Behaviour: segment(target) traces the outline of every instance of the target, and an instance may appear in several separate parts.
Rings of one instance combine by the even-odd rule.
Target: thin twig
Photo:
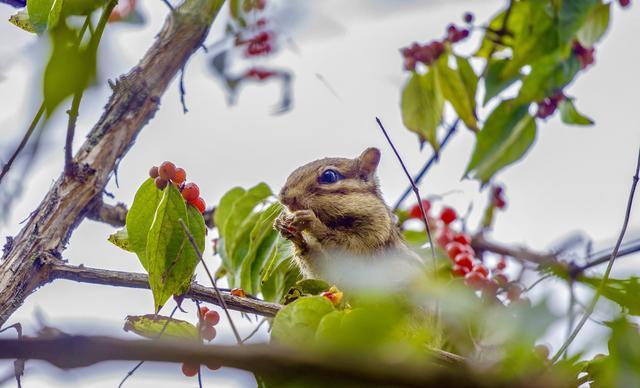
[[[73,142],[77,120],[79,113],[79,107],[85,90],[81,88],[74,94],[71,108],[67,112],[69,117],[67,127],[64,151],[64,171],[65,175],[69,176],[73,175],[72,161],[73,157]]]
[[[376,121],[383,133],[395,154],[401,165],[403,170],[410,182],[412,189],[416,196],[421,213],[422,218],[426,228],[427,235],[431,250],[432,256],[432,260],[434,275],[438,274],[437,273],[437,268],[435,248],[432,239],[429,223],[423,205],[419,190],[412,178],[395,146],[389,136],[380,119],[376,116]]]
[[[567,316],[568,314],[567,333],[567,339],[571,334],[575,321],[575,317],[573,313],[574,306],[576,302],[575,287],[573,278],[568,281],[569,290],[569,294],[568,311]],[[564,353],[564,358],[568,357],[567,356],[567,352]]]
[[[427,161],[420,171],[414,176],[413,181],[415,185],[418,185],[423,178],[430,169],[435,162],[439,159],[439,152],[434,152],[433,154]],[[445,136],[440,144],[440,151],[442,151],[456,130],[459,122],[459,118],[458,117],[450,127]],[[413,190],[413,186],[409,185],[407,188],[398,199],[393,207],[394,211],[399,209],[406,198]]]
[[[581,273],[590,268],[605,263],[609,261],[611,256],[611,248],[608,251],[601,254],[591,255],[596,257],[585,264],[581,266],[577,266],[570,268],[569,273],[572,278],[578,277]],[[640,252],[640,239],[628,242],[625,247],[621,247],[618,252],[618,258],[638,252]]]
[[[25,133],[21,141],[16,149],[7,162],[3,166],[2,170],[0,173],[0,183],[5,175],[6,175],[16,159],[27,143],[34,131],[41,118],[45,111],[45,105],[43,101],[38,111],[32,120],[31,124]]]
[[[245,337],[242,341],[242,343],[244,343],[253,337],[259,330],[264,323],[268,321],[267,320],[266,318],[263,318],[257,325],[251,333]]]
[[[634,197],[639,178],[640,168],[640,148],[638,151],[638,157],[634,175],[632,179],[632,184],[628,200],[621,232],[620,233],[614,249],[610,257],[608,265],[605,271],[599,286],[590,304],[586,310],[583,316],[571,334],[551,360],[552,363],[557,362],[567,348],[575,338],[593,312],[598,301],[603,291],[611,271],[627,228],[631,212]]]
[[[180,74],[179,82],[179,86],[180,100],[182,105],[183,111],[184,114],[188,113],[188,109],[186,105],[185,99],[186,91],[184,85],[184,76],[186,63],[182,68]]]
[[[528,287],[522,291],[524,293],[529,291],[542,282],[552,277],[554,275],[552,274],[548,274],[539,278],[535,281]]]
[[[229,311],[225,301],[222,296],[215,280],[208,268],[197,245],[193,236],[190,232],[188,228],[181,218],[179,221],[192,246],[204,268],[213,286],[217,296],[224,311],[228,319],[229,323],[236,338],[238,344],[242,344],[242,340],[236,327],[232,319]]]
[[[164,333],[174,315],[180,306],[176,305],[172,311],[168,318],[165,322],[161,330],[158,334],[155,339],[159,339]],[[135,373],[137,369],[141,367],[144,364],[145,360],[142,360],[137,363],[135,367],[131,369],[123,379],[118,386],[118,388],[121,388],[127,379]]]

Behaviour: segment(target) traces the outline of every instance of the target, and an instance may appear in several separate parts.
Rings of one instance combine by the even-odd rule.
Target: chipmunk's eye
[[[323,184],[329,184],[334,183],[341,179],[341,175],[337,172],[336,171],[331,169],[327,169],[321,174],[319,178],[319,182]]]

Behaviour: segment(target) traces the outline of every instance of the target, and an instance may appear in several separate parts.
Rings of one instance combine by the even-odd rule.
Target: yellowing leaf
[[[124,328],[125,331],[131,331],[143,337],[153,339],[157,339],[162,332],[161,338],[170,338],[200,340],[198,329],[189,322],[173,318],[152,314],[139,316],[127,316]]]
[[[401,102],[403,123],[410,131],[417,133],[421,141],[428,141],[437,153],[439,146],[436,130],[441,121],[444,107],[444,100],[433,71],[430,71],[423,75],[413,74],[403,89]]]
[[[31,22],[29,18],[28,12],[22,10],[13,15],[9,18],[9,22],[22,29],[28,32],[34,33],[36,32],[36,28]]]
[[[460,68],[453,69],[449,67],[447,57],[443,55],[436,63],[437,70],[436,74],[438,83],[446,100],[450,103],[460,118],[469,129],[478,130],[475,108],[475,94],[477,83],[477,76],[474,83],[472,73],[475,75],[470,67],[464,71]]]

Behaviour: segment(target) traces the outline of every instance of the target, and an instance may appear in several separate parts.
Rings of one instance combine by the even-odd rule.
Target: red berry
[[[486,266],[485,266],[481,264],[476,264],[472,269],[472,271],[479,272],[483,274],[486,278],[488,276],[489,272]]]
[[[153,166],[149,171],[149,175],[150,177],[155,179],[156,178],[159,176],[159,170],[157,166]]]
[[[506,262],[504,257],[501,257],[496,265],[496,269],[500,270],[504,270],[506,267]]]
[[[199,365],[192,364],[188,363],[183,363],[182,366],[182,372],[185,376],[190,377],[192,377],[198,374],[199,369]]]
[[[182,191],[182,195],[185,200],[190,203],[192,203],[198,199],[200,193],[199,188],[195,183],[191,182],[186,184],[185,184],[183,189]]]
[[[168,182],[167,180],[163,179],[159,176],[155,178],[155,184],[158,189],[162,190],[167,186]]]
[[[503,287],[507,285],[508,283],[508,278],[502,273],[494,273],[492,276],[497,282],[499,285]]]
[[[176,168],[175,166],[172,162],[166,161],[160,165],[159,170],[159,175],[162,179],[167,180],[171,180],[175,177]]]
[[[441,213],[440,215],[440,219],[447,225],[448,225],[457,219],[457,214],[455,210],[453,208],[449,207],[444,207],[446,208],[443,208]]]
[[[452,273],[456,276],[463,277],[469,272],[469,268],[468,268],[464,266],[454,265],[452,268]]]
[[[457,255],[465,251],[464,245],[458,242],[452,241],[446,245],[445,250],[446,250],[449,257],[449,258],[453,260]]]
[[[463,16],[463,20],[467,23],[469,24],[473,22],[474,18],[474,17],[473,13],[469,12],[466,12]]]
[[[472,269],[473,265],[473,256],[467,252],[463,252],[455,256],[454,263],[458,266],[465,267],[469,271]]]
[[[220,316],[218,312],[213,310],[209,311],[204,314],[204,321],[214,326],[220,321]]]
[[[186,171],[182,168],[177,168],[175,171],[174,177],[173,177],[172,181],[178,185],[183,183],[186,179]]]
[[[409,217],[412,218],[418,219],[422,219],[422,215],[419,204],[415,204],[411,209],[409,213]],[[429,214],[428,213],[431,207],[431,204],[429,200],[422,200],[422,204],[425,214]]]
[[[216,331],[214,327],[210,325],[203,325],[200,329],[201,336],[204,340],[209,341],[210,341],[214,339],[216,335]]]
[[[454,236],[453,241],[459,242],[460,243],[464,245],[470,245],[471,243],[471,238],[468,234],[464,233],[459,233]]]
[[[452,240],[454,236],[452,231],[446,226],[440,230],[440,231],[436,240],[437,244],[443,248],[447,246]]]
[[[211,370],[217,370],[221,368],[221,365],[213,364],[207,364],[206,367]]]
[[[519,300],[522,292],[522,290],[519,286],[515,284],[512,284],[508,287],[507,292],[507,297],[510,301],[514,302]]]
[[[201,306],[199,310],[199,314],[200,318],[203,318],[206,314],[206,313],[210,311],[208,307],[204,306]]]
[[[619,2],[620,6],[624,8],[628,7],[631,3],[631,0],[619,0]]]
[[[469,287],[477,290],[481,289],[484,285],[486,281],[486,277],[481,273],[476,271],[470,271],[472,272],[468,272],[465,276],[465,284]]]
[[[201,214],[204,214],[206,207],[205,201],[200,197],[199,197],[194,201],[190,203],[197,208]]]

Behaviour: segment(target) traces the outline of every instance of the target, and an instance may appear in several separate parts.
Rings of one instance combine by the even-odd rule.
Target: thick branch
[[[64,279],[84,283],[143,289],[149,289],[148,276],[144,274],[100,269],[65,264],[55,259],[43,265],[43,276],[46,276],[46,282],[58,279]],[[228,292],[221,290],[221,294],[228,308],[247,313],[269,317],[273,317],[280,310],[281,305],[247,297],[243,298],[232,295]],[[194,282],[185,297],[192,299],[215,304],[220,306],[221,304],[212,288],[205,287]]]
[[[188,362],[204,364],[220,365],[247,370],[281,379],[285,378],[306,379],[315,379],[326,384],[349,381],[370,386],[393,386],[438,387],[443,386],[472,387],[535,386],[536,376],[529,376],[526,381],[500,381],[496,376],[481,376],[466,367],[458,365],[454,368],[437,367],[431,363],[388,363],[372,361],[370,357],[355,357],[343,354],[324,354],[264,344],[237,346],[204,345],[187,341],[173,342],[167,341],[127,340],[105,337],[62,336],[53,338],[0,339],[0,359],[35,359],[44,360],[62,368],[82,367],[109,360],[140,360],[170,362]],[[545,386],[560,386],[547,378]]]
[[[126,205],[122,203],[120,203],[113,205],[106,204],[99,200],[93,207],[87,215],[87,218],[95,221],[109,224],[115,227],[124,227],[126,220],[126,216],[128,211]],[[203,217],[208,228],[215,228],[214,216],[215,212],[215,207],[205,210]]]
[[[159,106],[160,98],[173,78],[195,51],[199,49],[208,32],[210,24],[222,5],[223,0],[186,0],[175,12],[169,15],[155,42],[136,66],[113,86],[114,91],[100,119],[90,132],[85,142],[73,160],[77,168],[72,176],[61,174],[27,223],[14,239],[12,248],[7,251],[0,266],[0,326],[21,305],[25,298],[47,279],[38,273],[41,268],[41,258],[47,254],[59,256],[74,229],[83,219],[91,203],[101,195],[117,164],[134,142],[139,132],[155,114]]]
[[[521,261],[526,261],[541,265],[546,265],[554,263],[556,259],[554,255],[550,253],[541,253],[532,251],[525,248],[515,248],[511,246],[501,244],[486,240],[483,236],[478,235],[473,237],[472,246],[476,252],[480,252],[487,251],[501,255],[508,256]]]

